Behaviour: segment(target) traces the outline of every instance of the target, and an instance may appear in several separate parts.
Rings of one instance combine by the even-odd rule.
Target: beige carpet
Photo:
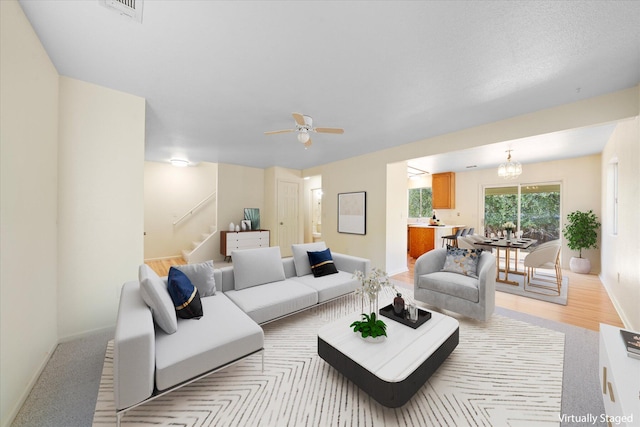
[[[127,412],[122,421],[123,426],[298,426],[533,426],[558,425],[561,405],[564,349],[564,334],[496,314],[485,324],[460,317],[460,344],[439,369],[405,406],[395,409],[385,408],[373,400],[317,356],[317,329],[329,320],[360,310],[360,300],[354,295],[264,326],[265,334],[265,370],[261,373],[261,356],[253,356],[231,367]],[[115,425],[112,389],[112,342],[106,355],[93,426]],[[410,291],[402,289],[404,297],[410,300]],[[389,302],[392,294],[388,293],[381,305]]]

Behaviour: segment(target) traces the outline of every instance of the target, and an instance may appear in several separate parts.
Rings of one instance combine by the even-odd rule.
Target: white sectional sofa
[[[317,277],[312,274],[307,253],[326,249],[324,242],[293,245],[294,257],[281,258],[279,247],[272,247],[232,252],[233,266],[216,269],[202,265],[184,266],[189,277],[188,267],[198,268],[198,274],[190,278],[200,294],[203,316],[198,319],[174,319],[175,311],[167,287],[167,278],[160,278],[146,265],[141,265],[139,280],[124,283],[121,294],[114,343],[114,394],[118,425],[121,418],[127,410],[263,350],[264,335],[260,324],[274,320],[345,295],[355,290],[358,283],[352,274],[357,270],[369,273],[370,260],[337,253],[331,254],[338,273]]]

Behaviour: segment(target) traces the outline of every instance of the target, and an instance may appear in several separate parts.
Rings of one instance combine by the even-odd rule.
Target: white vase
[[[240,226],[238,225],[235,226],[235,231],[238,232],[240,231]]]
[[[229,225],[228,231],[235,231],[235,226],[233,222],[232,221]]]
[[[591,265],[590,260],[586,258],[572,257],[570,260],[570,270],[573,272],[583,274],[588,274],[591,269]]]

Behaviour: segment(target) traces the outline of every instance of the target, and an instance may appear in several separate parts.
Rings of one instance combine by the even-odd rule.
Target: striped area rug
[[[350,296],[272,323],[264,325],[265,337],[265,371],[261,371],[261,355],[252,356],[237,364],[130,411],[122,418],[122,426],[374,426],[545,426],[559,425],[561,402],[564,349],[564,334],[498,315],[484,323],[460,317],[460,344],[438,370],[407,404],[397,409],[384,408],[317,356],[317,330],[328,321],[354,312],[356,320],[361,309],[360,297]],[[112,342],[106,355],[93,426],[115,425],[112,384]],[[388,291],[380,300],[381,306],[390,303],[394,294]],[[403,297],[411,301],[411,291],[402,288]]]

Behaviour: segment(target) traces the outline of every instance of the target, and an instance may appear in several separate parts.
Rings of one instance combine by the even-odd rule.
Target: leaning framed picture
[[[344,233],[366,235],[366,192],[352,192],[348,193],[338,193],[338,233]]]

